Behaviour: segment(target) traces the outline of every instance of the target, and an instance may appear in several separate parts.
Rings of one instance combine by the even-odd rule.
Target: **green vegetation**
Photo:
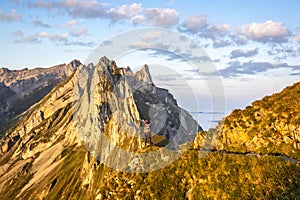
[[[184,199],[188,197],[191,199],[280,199],[285,198],[294,199],[298,199],[300,195],[300,167],[292,163],[276,157],[262,157],[228,154],[222,154],[213,152],[202,158],[199,157],[199,152],[195,150],[189,150],[178,160],[167,167],[150,173],[136,174],[117,172],[111,177],[103,182],[100,190],[104,199],[115,199],[119,198],[126,199],[133,199],[136,195],[143,199]]]
[[[300,103],[300,83],[297,83],[292,86],[288,87],[281,92],[280,93],[265,97],[261,100],[253,102],[252,106],[248,106],[243,110],[235,110],[227,117],[223,121],[222,126],[217,127],[220,133],[220,140],[223,145],[223,149],[238,152],[253,152],[267,154],[281,154],[298,159],[300,159]]]

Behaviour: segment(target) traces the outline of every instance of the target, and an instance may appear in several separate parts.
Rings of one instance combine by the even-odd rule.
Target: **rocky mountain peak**
[[[0,76],[2,76],[4,74],[9,72],[10,70],[6,68],[0,68]]]
[[[119,170],[136,172],[141,170],[148,171],[160,165],[164,158],[160,157],[160,151],[154,151],[153,155],[158,155],[156,160],[150,161],[143,152],[143,130],[141,122],[145,120],[150,120],[152,134],[160,140],[153,140],[155,150],[163,147],[170,151],[181,151],[181,145],[191,142],[200,128],[197,122],[184,110],[177,105],[173,97],[167,90],[156,92],[156,86],[152,82],[148,67],[145,66],[133,76],[130,68],[118,68],[115,62],[103,56],[96,65],[91,63],[87,66],[81,64],[75,60],[67,65],[74,70],[73,74],[54,87],[37,102],[20,115],[2,136],[0,142],[0,171],[6,176],[0,176],[0,196],[9,199],[19,198],[24,199],[57,197],[58,193],[65,193],[63,188],[69,188],[69,184],[84,189],[86,193],[86,199],[95,199],[96,191],[94,191],[105,178],[109,171],[105,171],[108,167]],[[141,162],[141,166],[136,167],[135,162]],[[75,177],[70,171],[76,172]],[[20,182],[22,187],[17,186]],[[73,177],[76,183],[72,182]],[[67,199],[68,195],[63,194]],[[99,180],[95,180],[97,176]]]
[[[148,65],[145,64],[139,71],[137,71],[135,75],[137,80],[140,80],[147,83],[152,83],[152,79],[150,74]]]
[[[128,76],[134,76],[134,74],[132,70],[131,70],[129,66],[128,66],[124,68],[124,74]]]
[[[105,66],[108,66],[111,62],[112,61],[105,56],[104,56],[99,59],[99,63],[101,63],[101,62],[105,64]]]
[[[73,70],[75,70],[80,64],[81,66],[81,62],[79,60],[75,59],[73,60],[68,64],[72,66]]]

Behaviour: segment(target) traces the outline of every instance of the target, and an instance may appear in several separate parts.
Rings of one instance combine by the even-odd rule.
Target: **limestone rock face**
[[[56,85],[60,83],[73,73],[75,69],[80,63],[79,61],[75,60],[68,64],[64,64],[56,66],[49,68],[38,68],[30,70],[26,68],[21,70],[11,70],[4,68],[0,69],[0,123],[0,127],[13,118],[24,111],[44,97],[47,93],[51,91]]]
[[[135,77],[137,80],[138,81],[142,81],[148,83],[152,83],[152,79],[150,74],[148,65],[144,65],[140,71],[136,72]]]
[[[152,81],[148,68],[144,66],[139,72],[134,73],[128,68],[118,68],[115,62],[103,56],[97,64],[83,65],[76,61],[69,64],[76,70],[47,94],[42,99],[16,118],[17,123],[9,127],[0,140],[0,196],[7,199],[15,199],[58,198],[68,199],[69,197],[76,198],[95,199],[98,195],[99,185],[101,181],[108,178],[113,169],[121,170],[125,169],[144,170],[139,164],[143,164],[141,159],[134,156],[142,150],[142,136],[141,119],[151,119],[153,134],[164,135],[167,141],[168,149],[179,149],[181,145],[193,139],[200,127],[187,112],[180,108],[171,94],[166,90],[156,87]],[[7,95],[13,98],[18,92],[12,92]],[[153,148],[158,150],[158,146]]]
[[[130,68],[125,69],[125,75],[124,79],[125,79],[133,90],[133,92],[138,91],[142,92],[143,93],[156,93],[156,88],[153,82],[150,74],[149,69],[147,65],[144,65],[141,69],[134,74],[132,73],[131,72]]]
[[[87,149],[98,159],[104,162],[108,162],[112,165],[118,160],[109,160],[113,158],[118,158],[118,154],[122,153],[125,149],[126,152],[136,151],[141,147],[140,142],[140,116],[133,98],[132,91],[130,87],[124,78],[124,72],[122,68],[117,68],[115,62],[104,57],[99,60],[99,63],[95,65],[91,64],[87,67],[80,68],[80,72],[78,75],[79,80],[76,84],[78,89],[74,91],[78,99],[78,107],[77,112],[73,115],[76,122],[79,135]]]
[[[118,68],[115,62],[104,57],[99,60],[97,65],[89,65],[88,68],[82,68],[80,73],[80,79],[87,81],[79,82],[77,88],[81,88],[77,91],[80,106],[75,116],[81,139],[89,151],[100,160],[113,167],[120,161],[117,158],[129,159],[134,155],[130,152],[135,152],[141,148],[141,137],[143,136],[141,124],[142,120],[151,120],[151,131],[153,134],[162,135],[169,141],[168,148],[175,149],[179,149],[181,144],[192,141],[201,128],[195,120],[184,110],[179,108],[173,96],[166,90],[161,88],[157,88],[153,82],[147,64],[134,74],[129,68]],[[86,118],[81,116],[88,116]]]

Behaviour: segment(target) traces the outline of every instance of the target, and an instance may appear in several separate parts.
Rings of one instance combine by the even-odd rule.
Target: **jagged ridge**
[[[137,102],[142,99],[135,100],[134,93],[139,92],[138,98],[142,98],[140,91],[147,91],[152,97],[156,97],[155,101],[147,100],[150,107],[170,99],[173,104],[170,111],[175,112],[183,112],[185,118],[190,117],[190,122],[182,126],[180,130],[172,135],[184,134],[184,130],[192,129],[183,135],[193,139],[189,132],[193,129],[197,131],[199,127],[195,121],[181,109],[176,107],[176,102],[170,93],[159,88],[160,93],[156,94],[156,88],[152,81],[148,70],[144,68],[136,74],[128,73],[130,69],[117,68],[115,62],[103,57],[96,66],[92,64],[86,66],[79,64],[74,73],[56,87],[40,101],[20,116],[18,123],[10,128],[1,139],[0,148],[0,168],[1,172],[0,179],[0,196],[7,199],[16,198],[54,198],[58,196],[62,198],[77,197],[84,195],[85,198],[95,197],[102,179],[113,170],[103,166],[102,161],[106,161],[111,167],[119,161],[114,158],[131,159],[122,157],[122,149],[128,152],[138,152],[141,148],[141,141],[139,128],[140,124],[140,114],[137,107]],[[183,142],[175,138],[171,146],[177,148]],[[172,123],[166,123],[166,127],[161,127],[161,131],[165,129]],[[154,124],[156,118],[151,118]],[[75,195],[72,191],[78,191]],[[90,127],[98,130],[89,129]]]
[[[10,70],[6,68],[0,68],[0,128],[0,134],[10,125],[4,125],[18,115],[25,111],[31,106],[39,101],[47,94],[57,85],[71,75],[80,62],[75,60],[68,64],[64,64],[56,66],[49,68],[37,68],[30,70],[26,68],[21,70]]]

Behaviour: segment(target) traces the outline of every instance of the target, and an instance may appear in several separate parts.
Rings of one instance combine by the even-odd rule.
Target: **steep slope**
[[[243,152],[253,152],[265,154],[280,154],[292,157],[300,160],[300,83],[295,83],[294,85],[286,88],[281,92],[264,98],[261,100],[256,101],[250,106],[243,110],[235,110],[227,117],[225,119],[219,128],[220,134],[219,141],[216,148],[224,150]]]
[[[223,120],[216,129],[212,129],[207,132],[201,131],[195,139],[191,149],[187,151],[176,161],[165,168],[145,174],[131,174],[120,172],[115,173],[112,178],[105,179],[100,191],[102,199],[113,199],[117,198],[132,199],[253,199],[300,199],[300,170],[299,127],[299,113],[300,83],[296,83],[277,94],[272,95],[255,102],[244,110],[236,110]]]
[[[194,138],[194,134],[203,129],[195,123],[188,123],[186,128],[183,123],[186,121],[194,121],[189,114],[185,110],[180,108],[177,103],[176,99],[174,99],[173,95],[169,93],[169,91],[163,88],[156,87],[152,81],[148,66],[144,65],[133,77],[132,73],[127,71],[125,77],[126,81],[132,89],[133,93],[133,97],[136,104],[141,118],[152,122],[152,131],[158,134],[166,137],[169,141],[173,141],[175,143],[183,143],[186,141],[190,141]],[[182,137],[176,137],[176,135],[180,135]]]
[[[9,102],[15,102],[18,97],[18,96],[13,90],[8,87],[2,82],[0,82],[0,106],[0,126],[11,119],[15,115],[11,110],[10,106],[8,106],[9,104]]]
[[[149,158],[143,153],[140,122],[141,118],[134,98],[133,91],[148,91],[148,86],[156,88],[150,79],[139,79],[140,74],[150,77],[145,67],[135,74],[127,74],[127,70],[117,67],[115,62],[102,57],[96,65],[91,64],[87,66],[79,65],[73,74],[56,87],[40,101],[20,116],[17,124],[9,129],[2,137],[0,143],[0,199],[34,199],[38,198],[59,199],[95,199],[99,192],[102,181],[118,170],[133,172],[155,169],[163,160],[160,156],[153,157],[156,162],[142,163],[137,167],[132,165],[132,160],[137,159],[147,162]],[[184,117],[177,115],[181,121],[188,120],[177,131],[173,138],[168,138],[169,142],[166,146],[166,150],[180,151],[180,146],[184,143],[192,140],[191,130],[198,131],[199,125],[184,111],[177,107],[172,110],[168,110],[172,113],[182,112]],[[157,97],[155,102],[149,101],[149,105],[155,106],[168,97],[172,96],[166,90],[164,94],[155,94],[155,88],[152,95]],[[133,82],[141,84],[139,90],[130,86]],[[154,149],[151,155],[160,155],[159,149]],[[187,138],[181,142],[179,134]],[[154,125],[156,118],[151,118]]]
[[[5,128],[4,125],[16,116],[28,109],[31,106],[40,100],[53,89],[56,85],[60,83],[73,73],[74,69],[79,65],[79,61],[75,60],[68,64],[64,64],[56,66],[49,68],[37,68],[30,70],[26,69],[20,70],[11,70],[4,68],[0,68],[0,127],[0,131]]]
[[[96,65],[78,66],[75,72],[55,88],[40,101],[20,116],[18,123],[6,132],[0,142],[0,199],[300,199],[300,161],[281,156],[282,152],[258,154],[246,152],[243,143],[230,142],[244,138],[237,135],[224,136],[224,131],[217,141],[217,130],[212,130],[208,132],[200,131],[190,149],[183,149],[192,137],[189,130],[201,130],[195,121],[181,109],[177,105],[176,101],[168,91],[154,86],[146,66],[135,74],[128,68],[117,68],[116,63],[104,57]],[[142,146],[140,119],[150,119],[155,126],[167,140],[164,147],[155,146],[147,147]],[[276,106],[286,95],[299,91],[293,86],[276,95],[259,101],[259,105],[265,105],[266,99]],[[242,120],[248,108],[237,115],[230,115],[227,119],[233,122]],[[298,107],[285,99],[284,109],[297,113]],[[257,133],[263,134],[266,127],[262,125],[257,128]],[[207,152],[214,144],[216,139],[217,148]],[[163,127],[158,124],[167,118]],[[155,108],[160,106],[164,107],[163,111]],[[285,141],[281,136],[278,141]],[[183,144],[182,137],[187,138]],[[167,130],[172,134],[166,134]]]
[[[294,199],[299,199],[300,191],[300,165],[296,164],[278,157],[257,156],[237,154],[224,154],[217,152],[209,152],[205,157],[199,156],[200,152],[197,150],[188,150],[175,162],[162,169],[148,173],[136,174],[120,172],[113,173],[108,177],[103,180],[98,195],[99,199],[191,199],[195,200],[202,199]]]

